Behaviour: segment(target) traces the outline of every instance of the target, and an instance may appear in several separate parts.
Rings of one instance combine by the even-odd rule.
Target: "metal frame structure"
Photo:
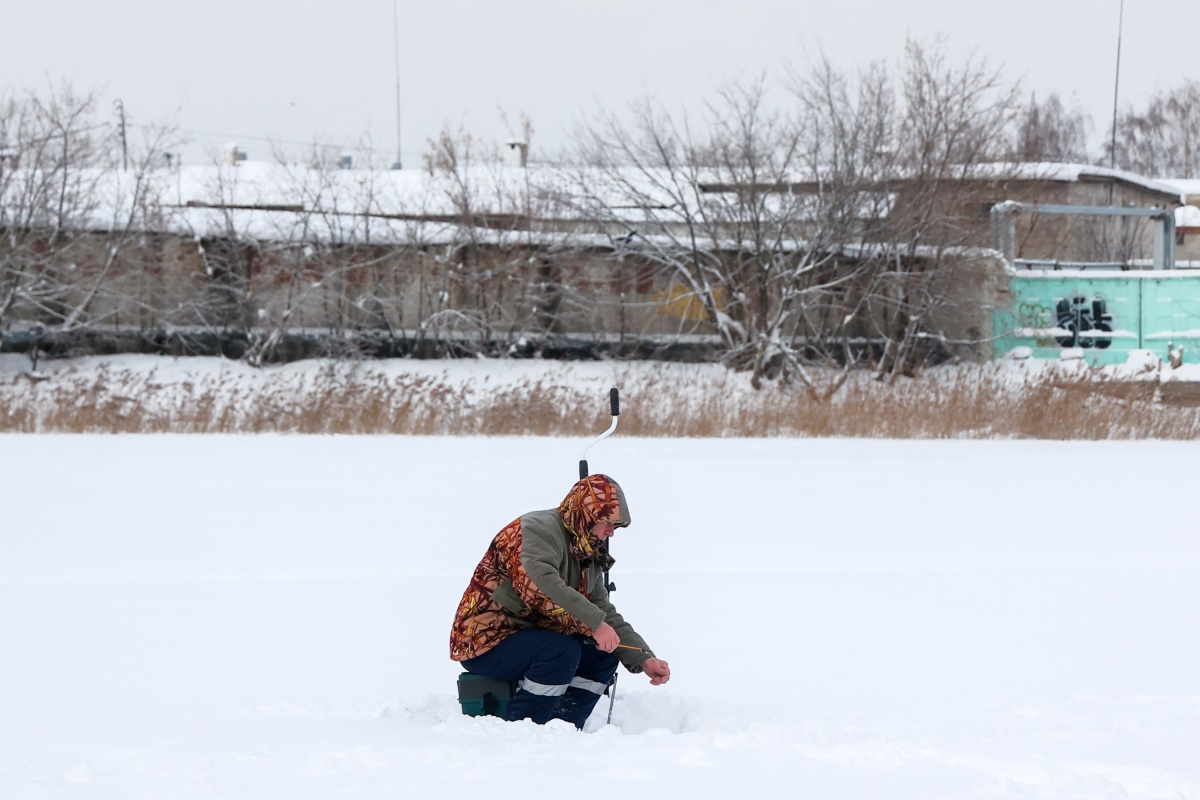
[[[1006,201],[994,205],[991,210],[992,229],[997,246],[1008,263],[1014,264],[1016,248],[1016,218],[1019,213],[1030,213],[1058,215],[1118,217],[1139,217],[1153,219],[1159,223],[1155,229],[1153,253],[1153,269],[1158,270],[1174,270],[1176,237],[1174,209],[1157,208],[1044,204]]]

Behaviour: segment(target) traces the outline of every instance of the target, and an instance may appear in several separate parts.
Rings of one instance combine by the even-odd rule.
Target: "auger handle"
[[[610,411],[612,418],[610,426],[607,430],[591,442],[584,450],[584,456],[579,463],[579,479],[581,480],[589,476],[589,468],[586,455],[590,447],[612,434],[616,429],[620,412],[619,405],[619,388],[613,387],[610,391],[609,397],[610,401]]]

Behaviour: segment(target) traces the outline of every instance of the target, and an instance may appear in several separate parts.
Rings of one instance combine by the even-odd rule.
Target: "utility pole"
[[[128,171],[128,166],[127,144],[126,131],[126,123],[124,109],[122,100],[116,99],[113,104],[119,117],[119,126],[123,158],[123,171]]]
[[[1120,0],[1120,4],[1116,62],[1116,72],[1114,84],[1114,94],[1110,167],[1115,169],[1116,151],[1118,106],[1119,83],[1121,52],[1123,25],[1123,14],[1124,0]]]
[[[397,129],[396,133],[397,151],[396,161],[392,164],[392,169],[402,169],[401,132],[401,97],[400,74],[399,39],[398,30],[398,14],[396,0],[393,0],[394,34],[396,92],[396,107]]]

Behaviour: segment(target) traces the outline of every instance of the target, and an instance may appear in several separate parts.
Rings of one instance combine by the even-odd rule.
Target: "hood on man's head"
[[[630,525],[630,515],[623,491],[617,483],[607,476],[596,474],[578,481],[571,489],[558,508],[559,514],[571,530],[582,536],[586,535],[599,520],[612,520],[617,527],[624,527]]]

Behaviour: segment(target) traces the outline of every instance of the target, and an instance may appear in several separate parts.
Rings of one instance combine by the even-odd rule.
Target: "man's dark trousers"
[[[502,680],[519,682],[519,688],[508,704],[506,720],[530,719],[541,725],[554,718],[563,719],[581,729],[615,673],[619,663],[616,655],[599,650],[589,638],[536,629],[528,629],[511,634],[486,653],[461,663],[471,673]]]

